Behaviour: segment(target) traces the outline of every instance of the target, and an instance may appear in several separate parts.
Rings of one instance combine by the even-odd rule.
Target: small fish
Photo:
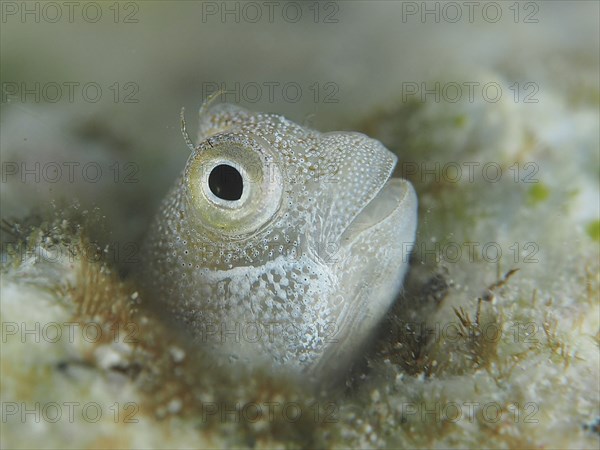
[[[318,379],[346,369],[367,341],[400,291],[415,238],[417,219],[417,198],[412,185],[404,179],[390,178],[398,158],[377,141],[355,132],[319,132],[296,124],[279,115],[252,112],[227,103],[209,107],[205,104],[201,109],[198,144],[194,146],[182,127],[192,152],[179,179],[165,199],[144,241],[142,273],[145,284],[160,306],[200,345],[204,345],[218,361],[286,371]]]

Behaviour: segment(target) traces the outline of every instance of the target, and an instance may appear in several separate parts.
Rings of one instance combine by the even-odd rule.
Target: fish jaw
[[[414,245],[417,227],[417,197],[413,187],[408,181],[392,177],[382,189],[351,223],[341,237],[339,249],[332,263],[332,272],[338,275],[340,291],[335,297],[335,304],[330,305],[332,313],[327,336],[330,343],[319,359],[308,371],[317,379],[337,378],[369,342],[376,327],[400,293],[405,275],[409,268],[409,259]]]

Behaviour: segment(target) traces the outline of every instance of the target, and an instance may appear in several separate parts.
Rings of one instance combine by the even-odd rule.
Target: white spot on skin
[[[175,363],[179,363],[183,361],[185,358],[185,352],[181,349],[177,347],[172,347],[169,349],[172,358]]]

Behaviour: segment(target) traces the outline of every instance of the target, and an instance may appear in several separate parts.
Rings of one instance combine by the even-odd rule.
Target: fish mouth
[[[350,223],[344,231],[341,237],[341,241],[342,245],[352,242],[361,234],[370,229],[375,227],[389,219],[398,216],[394,212],[398,212],[400,216],[408,216],[415,213],[417,200],[416,194],[411,184],[406,180],[399,178],[389,178],[377,194],[373,197]],[[403,210],[406,214],[401,214]]]

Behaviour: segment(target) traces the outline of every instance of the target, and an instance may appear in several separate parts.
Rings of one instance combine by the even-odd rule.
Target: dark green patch
[[[598,242],[600,241],[600,220],[596,220],[591,222],[586,226],[586,232],[591,239]]]
[[[549,198],[550,192],[549,188],[544,184],[540,182],[533,185],[528,191],[528,203],[531,205],[536,205],[543,202]]]

